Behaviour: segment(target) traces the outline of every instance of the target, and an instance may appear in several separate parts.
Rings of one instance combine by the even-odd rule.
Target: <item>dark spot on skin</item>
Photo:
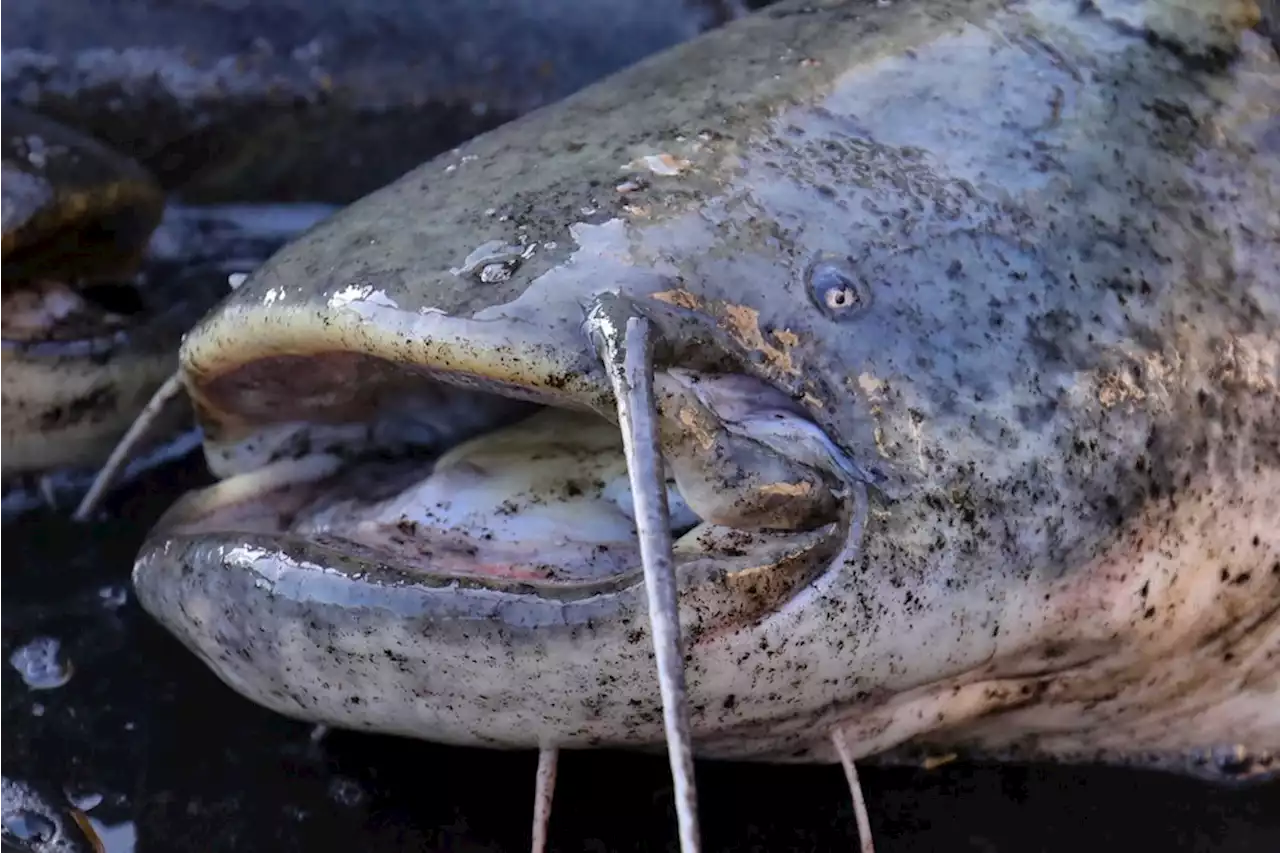
[[[1069,649],[1065,643],[1048,643],[1044,648],[1042,653],[1044,658],[1050,660],[1056,659],[1065,655]]]
[[[100,387],[61,406],[57,406],[42,413],[39,421],[41,428],[50,430],[84,421],[91,418],[95,413],[106,411],[114,407],[116,403],[116,393],[111,387]]]

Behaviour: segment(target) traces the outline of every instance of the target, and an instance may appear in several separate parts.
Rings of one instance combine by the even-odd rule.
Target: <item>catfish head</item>
[[[1271,773],[1280,734],[1280,196],[1280,66],[1264,38],[1242,29],[1228,57],[1204,63],[1075,2],[950,3],[925,0],[882,8],[852,3],[781,5],[692,41],[439,157],[329,219],[280,251],[186,337],[180,360],[217,484],[182,498],[154,529],[133,574],[142,605],[243,696],[300,720],[490,748],[661,748],[664,730],[618,394],[592,316],[640,320],[652,331],[652,408],[662,455],[694,754],[715,758],[834,762],[837,731],[854,757],[910,761],[936,750],[994,758],[1133,763],[1233,778]]]

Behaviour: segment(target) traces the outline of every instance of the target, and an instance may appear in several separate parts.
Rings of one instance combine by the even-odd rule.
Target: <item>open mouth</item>
[[[651,738],[655,699],[682,791],[691,789],[690,708],[682,662],[701,643],[743,636],[802,603],[850,537],[860,537],[868,508],[858,470],[797,400],[752,370],[750,344],[727,345],[712,313],[651,297],[671,281],[606,254],[608,264],[568,263],[548,269],[534,287],[484,281],[483,304],[468,306],[472,285],[343,277],[318,290],[306,275],[324,275],[311,259],[301,278],[289,267],[313,246],[314,235],[288,247],[186,337],[181,356],[185,386],[204,430],[206,458],[220,482],[182,497],[157,524],[134,566],[138,601],[239,692],[281,712],[343,726],[429,736],[447,743],[588,743],[596,736],[580,722],[584,698],[615,679],[643,692],[613,711],[597,706],[592,716],[627,719],[632,737]],[[658,691],[641,687],[641,673],[656,671]]]
[[[584,376],[573,397],[549,392],[526,364],[524,384],[422,364],[409,367],[359,353],[269,357],[244,363],[199,386],[202,405],[235,414],[237,440],[216,445],[210,459],[239,473],[181,499],[157,525],[155,538],[269,540],[285,552],[304,542],[312,563],[319,548],[354,575],[373,566],[420,585],[447,584],[558,598],[598,595],[641,583],[642,570],[633,498],[619,425],[595,407],[606,396],[587,391],[599,379]],[[776,607],[822,569],[838,543],[841,525],[828,474],[784,458],[750,438],[728,432],[712,407],[696,403],[689,386],[749,386],[748,377],[714,377],[679,370],[658,374],[671,431],[665,485],[677,569],[714,566],[715,576],[750,575],[757,594],[754,604]],[[778,409],[780,395],[760,383],[761,407],[773,424],[799,415]]]

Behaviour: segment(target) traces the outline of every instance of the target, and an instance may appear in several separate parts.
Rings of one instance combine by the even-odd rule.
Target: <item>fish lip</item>
[[[571,679],[608,677],[608,660],[648,655],[644,583],[570,600],[448,584],[429,585],[379,572],[371,576],[279,559],[280,541],[247,538],[222,542],[164,537],[150,541],[134,566],[132,579],[140,606],[229,687],[254,702],[282,714],[307,721],[421,738],[426,727],[438,742],[524,748],[529,726],[557,725],[550,718],[533,720],[513,732],[494,722],[471,723],[463,709],[494,706],[487,684],[516,703],[559,692],[553,674],[566,654]],[[687,569],[677,573],[683,639],[692,646],[719,633],[734,634],[743,626],[741,609],[708,625],[702,614],[718,610],[712,597],[723,585]],[[332,677],[329,664],[352,667],[346,676]]]
[[[174,609],[165,605],[176,587],[204,589],[208,583],[222,583],[228,571],[247,578],[262,600],[285,599],[302,605],[311,602],[361,609],[376,608],[415,618],[487,618],[476,611],[481,607],[492,618],[496,608],[509,605],[538,608],[543,622],[560,626],[573,623],[575,608],[620,607],[629,599],[637,607],[644,596],[642,567],[638,566],[599,580],[553,582],[406,569],[387,562],[366,560],[345,542],[331,544],[304,536],[242,533],[233,531],[191,534],[158,531],[149,536],[135,561],[132,579],[143,607],[182,636],[188,632],[174,624]],[[759,618],[783,605],[826,573],[847,532],[838,522],[819,529],[778,537],[776,550],[765,566],[749,552],[730,560],[708,556],[676,562],[677,591],[715,597],[731,605],[708,630],[741,618]],[[757,588],[772,583],[778,591],[772,597]]]
[[[225,305],[205,318],[184,340],[179,355],[184,383],[204,425],[208,460],[216,476],[225,476],[262,466],[261,457],[229,464],[218,459],[219,448],[235,445],[269,425],[271,413],[248,411],[228,399],[236,372],[275,359],[303,360],[336,354],[346,357],[360,357],[420,373],[422,377],[548,406],[589,410],[611,419],[613,397],[602,369],[575,333],[567,336],[562,328],[547,330],[530,325],[456,317],[432,309],[410,310],[376,302],[379,291],[371,290],[343,305],[318,311],[308,304]]]
[[[564,602],[578,601],[619,592],[639,585],[643,580],[641,568],[637,567],[599,580],[557,582],[508,577],[403,568],[393,563],[364,557],[360,546],[345,541],[331,544],[321,539],[293,534],[279,535],[241,532],[230,530],[190,534],[160,529],[148,538],[135,565],[141,566],[174,549],[222,550],[269,560],[278,567],[266,573],[276,580],[287,574],[328,576],[326,583],[382,588],[388,590],[412,589],[427,594],[482,592],[515,599],[534,598]]]
[[[331,590],[345,586],[353,599],[361,598],[357,588],[410,591],[415,595],[449,598],[472,593],[488,594],[513,600],[537,599],[566,604],[624,591],[642,583],[641,569],[629,570],[602,580],[558,583],[480,575],[404,569],[391,563],[363,559],[349,543],[329,545],[320,540],[294,535],[247,534],[231,531],[216,533],[162,535],[148,539],[135,566],[135,584],[148,576],[148,564],[174,551],[224,551],[224,567],[232,565],[257,574],[274,588],[295,588],[292,582],[322,574]]]

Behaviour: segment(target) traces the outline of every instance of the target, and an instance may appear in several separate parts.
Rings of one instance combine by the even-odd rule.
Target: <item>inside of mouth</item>
[[[620,574],[640,564],[627,470],[618,427],[592,414],[546,407],[524,419],[462,443],[437,458],[366,458],[346,465],[324,455],[285,464],[287,484],[258,493],[253,499],[221,506],[185,530],[236,529],[292,535],[356,551],[400,567],[415,567],[434,574],[479,575],[529,581],[594,581]],[[698,523],[669,480],[668,494],[674,533],[686,533]],[[244,477],[261,481],[271,468]]]
[[[209,395],[265,422],[271,407],[278,430],[273,448],[269,429],[253,432],[257,462],[240,461],[238,473],[181,501],[160,524],[167,534],[249,533],[302,539],[409,572],[549,584],[592,583],[632,574],[641,566],[631,490],[619,426],[587,408],[551,406],[484,389],[428,379],[416,372],[343,354],[298,360],[288,369],[251,369],[205,389]],[[737,558],[779,546],[787,531],[739,531],[702,521],[686,502],[669,470],[666,491],[677,562],[716,553]]]
[[[58,280],[39,280],[5,292],[3,307],[3,335],[6,340],[26,343],[44,341],[80,340],[107,335],[125,326],[141,308],[135,289],[126,283],[101,283],[76,289]]]

